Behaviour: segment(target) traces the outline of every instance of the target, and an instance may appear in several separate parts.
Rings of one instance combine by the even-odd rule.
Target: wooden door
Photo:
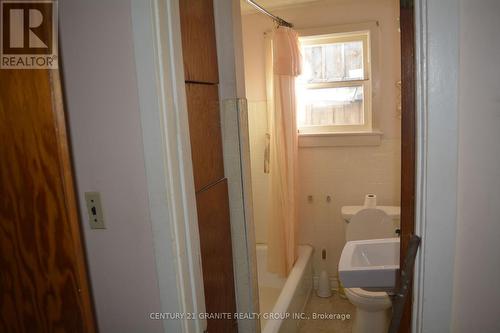
[[[401,47],[402,103],[402,130],[401,173],[401,249],[400,253],[401,263],[401,267],[408,251],[409,240],[415,229],[415,198],[416,150],[415,139],[416,131],[415,90],[415,46],[414,23],[414,13],[413,0],[401,0],[400,5]],[[412,295],[411,289],[406,303],[399,333],[406,333],[411,331]]]
[[[180,0],[181,28],[190,136],[197,205],[206,310],[209,314],[228,313],[234,314],[236,310],[229,205],[227,180],[224,176],[224,172],[218,91],[218,73],[213,10],[213,2],[209,0]],[[226,333],[237,332],[237,320],[218,320],[208,319],[208,333]]]
[[[96,332],[77,211],[59,76],[57,70],[10,70],[0,69],[0,311],[0,332]]]

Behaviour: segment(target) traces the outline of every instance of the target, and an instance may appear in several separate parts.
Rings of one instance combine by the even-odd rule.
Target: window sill
[[[360,146],[376,146],[380,145],[383,133],[378,130],[374,130],[367,132],[347,132],[325,133],[305,133],[299,134],[299,148],[322,147]]]

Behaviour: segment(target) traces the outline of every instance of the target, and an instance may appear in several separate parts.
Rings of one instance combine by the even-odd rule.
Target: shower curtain
[[[295,77],[300,74],[301,66],[301,57],[297,34],[293,29],[285,27],[278,27],[272,32],[266,35],[266,79],[269,133],[270,137],[269,172],[270,210],[268,222],[268,270],[281,276],[287,276],[293,266],[297,256],[297,238],[296,234],[297,226],[297,163],[298,139],[296,119],[295,86]]]

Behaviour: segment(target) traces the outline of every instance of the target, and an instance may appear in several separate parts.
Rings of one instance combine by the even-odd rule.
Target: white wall
[[[90,277],[98,323],[100,332],[162,332],[162,322],[149,320],[148,312],[161,311],[149,211],[136,77],[131,23],[130,2],[121,0],[66,0],[60,2],[60,27],[65,91],[76,177]],[[106,226],[106,230],[93,230],[89,228],[83,193],[87,191],[100,191]]]
[[[500,22],[500,3],[496,0],[461,0],[460,17],[459,120],[459,160],[457,225],[452,332],[500,332],[500,308],[498,304],[500,297],[500,288],[498,284],[500,280],[500,118]]]
[[[376,193],[380,204],[389,205],[400,205],[400,120],[397,108],[397,93],[396,82],[400,80],[400,59],[398,26],[399,2],[395,0],[330,0],[272,10],[276,14],[293,23],[298,30],[303,29],[375,21],[380,22],[379,31],[380,45],[379,49],[380,75],[379,106],[374,109],[376,127],[384,133],[380,146],[300,148],[299,152],[300,202],[300,242],[312,244],[316,249],[314,256],[314,266],[317,274],[320,267],[320,249],[325,248],[328,252],[327,268],[331,276],[337,276],[337,265],[345,240],[345,225],[340,214],[340,208],[345,205],[362,205],[365,193]],[[267,206],[268,176],[263,173],[265,136],[267,130],[264,55],[264,32],[272,29],[274,23],[262,14],[245,14],[242,21],[243,27],[246,91],[249,104],[249,124],[251,144],[253,201],[257,243],[265,243],[267,238]],[[307,199],[308,194],[313,196],[313,202],[309,203]],[[326,195],[332,196],[332,202],[326,202]]]

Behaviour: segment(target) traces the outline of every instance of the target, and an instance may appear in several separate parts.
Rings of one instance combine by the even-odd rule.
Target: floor
[[[275,288],[263,286],[259,286],[259,293],[260,313],[271,313],[276,302],[281,292],[281,288]],[[267,321],[263,316],[261,319],[261,329],[263,330]]]
[[[342,299],[335,293],[329,298],[319,298],[314,291],[305,309],[306,315],[310,319],[301,321],[299,328],[299,333],[351,333],[355,314],[355,307],[346,299]],[[318,318],[321,314],[323,318]],[[326,318],[329,315],[330,319]]]

